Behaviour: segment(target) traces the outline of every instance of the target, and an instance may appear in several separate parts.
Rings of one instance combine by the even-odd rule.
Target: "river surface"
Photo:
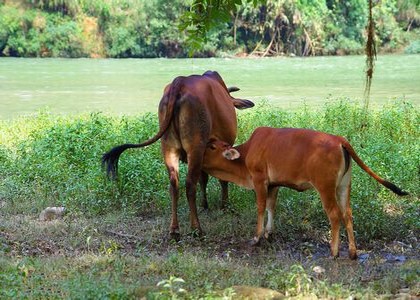
[[[364,56],[347,56],[346,57],[272,58],[218,58],[196,59],[48,59],[26,58],[0,58],[0,119],[10,119],[36,113],[40,110],[47,110],[53,113],[74,114],[85,112],[102,112],[119,115],[156,111],[165,85],[180,75],[201,74],[207,70],[215,70],[219,72],[228,86],[237,86],[242,89],[234,96],[251,99],[255,102],[265,101],[269,104],[288,109],[294,109],[304,103],[315,106],[320,106],[329,98],[348,97],[353,100],[362,101],[364,88]],[[420,107],[420,55],[391,55],[378,56],[371,93],[371,106],[375,107],[396,99],[405,99]]]

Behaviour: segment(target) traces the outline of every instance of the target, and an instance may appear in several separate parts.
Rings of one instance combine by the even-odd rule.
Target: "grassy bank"
[[[264,105],[239,113],[239,130],[238,143],[247,139],[255,127],[261,126],[314,128],[347,137],[363,160],[376,172],[410,192],[411,196],[399,198],[381,186],[357,167],[353,167],[352,202],[357,243],[365,260],[353,263],[345,259],[335,261],[328,259],[328,222],[316,193],[299,193],[284,189],[278,197],[275,241],[256,249],[247,247],[247,240],[252,237],[256,217],[254,193],[230,185],[229,211],[224,212],[217,210],[219,190],[216,180],[211,180],[209,188],[211,212],[200,216],[206,236],[202,241],[188,236],[188,210],[184,196],[180,203],[182,241],[178,244],[167,240],[170,207],[167,174],[161,158],[158,144],[136,151],[128,151],[122,155],[119,168],[120,180],[116,183],[107,181],[100,164],[101,155],[114,145],[145,140],[157,131],[157,115],[149,114],[133,117],[113,117],[101,114],[82,115],[67,117],[41,113],[37,116],[0,123],[0,253],[5,254],[0,262],[1,296],[17,297],[64,297],[79,298],[87,296],[117,298],[134,297],[151,289],[161,296],[175,294],[177,286],[185,288],[191,298],[233,294],[229,288],[235,285],[250,285],[271,288],[289,296],[302,295],[315,295],[319,297],[378,296],[407,292],[413,295],[419,293],[418,280],[419,253],[416,249],[420,229],[419,217],[420,111],[409,103],[399,102],[365,114],[360,106],[346,99],[327,103],[322,109],[314,110],[308,106],[289,112]],[[47,206],[65,206],[68,212],[63,220],[46,223],[37,220],[38,213]],[[174,289],[155,286],[160,280],[169,280],[171,275],[185,279],[185,283],[165,282]],[[322,265],[327,271],[318,276],[311,270],[315,265]],[[384,251],[397,257],[394,261],[384,260]],[[397,259],[402,252],[405,259]],[[181,171],[184,179],[185,165]]]

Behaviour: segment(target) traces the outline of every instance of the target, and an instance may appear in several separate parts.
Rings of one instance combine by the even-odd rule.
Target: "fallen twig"
[[[105,230],[103,231],[107,234],[110,234],[118,236],[129,239],[134,239],[139,241],[143,241],[145,240],[137,236],[129,234],[122,233],[110,230]]]

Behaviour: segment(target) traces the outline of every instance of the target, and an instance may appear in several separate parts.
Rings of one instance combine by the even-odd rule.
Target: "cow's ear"
[[[226,150],[223,152],[223,156],[228,160],[235,160],[239,158],[240,157],[240,153],[235,149],[233,148],[229,148],[231,149]]]
[[[252,101],[244,99],[232,98],[231,98],[235,107],[235,108],[240,109],[245,109],[250,108],[254,106],[254,103]]]
[[[236,92],[240,90],[241,89],[235,86],[231,86],[233,87],[229,87],[227,88],[229,93]]]

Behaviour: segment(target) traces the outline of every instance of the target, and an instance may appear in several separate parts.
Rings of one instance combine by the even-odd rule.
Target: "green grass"
[[[420,112],[414,105],[404,101],[397,101],[365,115],[360,105],[347,99],[331,100],[317,110],[305,105],[293,111],[276,109],[263,102],[252,109],[239,112],[239,130],[238,143],[243,142],[257,126],[294,127],[314,128],[347,137],[363,160],[377,173],[410,192],[410,196],[398,197],[382,187],[355,165],[353,169],[352,204],[359,254],[369,256],[366,260],[352,262],[347,259],[331,260],[328,253],[329,225],[317,194],[313,192],[299,193],[284,189],[279,193],[274,240],[257,248],[250,248],[247,242],[252,237],[256,220],[255,200],[252,192],[230,185],[229,211],[218,211],[219,188],[216,180],[211,180],[209,185],[210,213],[199,213],[206,236],[200,240],[189,235],[188,207],[184,195],[180,202],[181,241],[177,244],[168,239],[170,205],[167,176],[158,144],[139,150],[128,151],[121,156],[118,183],[107,181],[100,164],[101,155],[116,144],[146,140],[158,130],[156,114],[121,117],[93,113],[70,116],[58,116],[44,111],[36,116],[0,122],[0,298],[102,298],[123,299],[148,294],[150,299],[176,296],[193,299],[232,296],[232,286],[244,285],[271,288],[289,297],[298,296],[376,298],[404,293],[414,295],[419,294],[419,210]],[[62,220],[43,222],[37,220],[38,213],[47,206],[65,206],[68,212]],[[387,259],[387,254],[404,256],[404,263]],[[313,266],[321,266],[327,271],[319,276],[313,273]],[[346,251],[344,232],[342,253]],[[182,278],[185,282],[176,282],[175,278]],[[185,165],[180,176],[185,177]],[[185,295],[179,288],[187,290]]]

